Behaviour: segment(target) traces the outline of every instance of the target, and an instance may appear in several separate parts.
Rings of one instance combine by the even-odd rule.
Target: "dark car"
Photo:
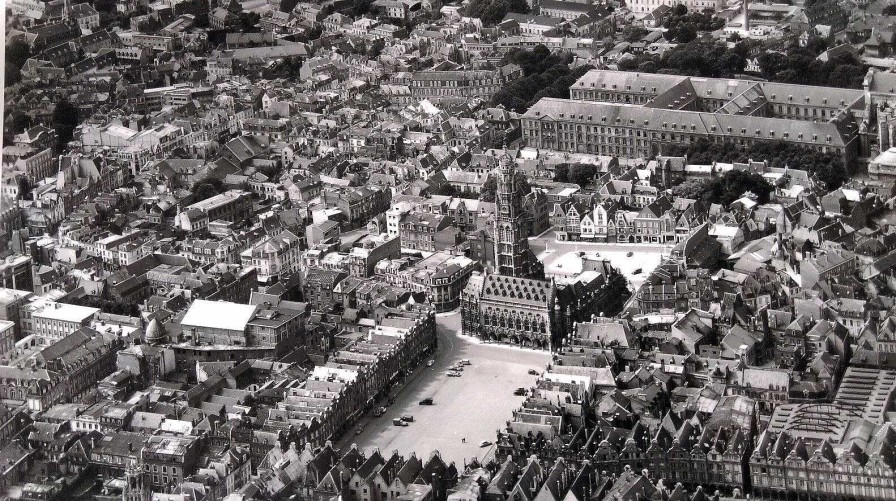
[[[529,375],[539,375],[539,373],[537,370],[533,369],[529,369],[528,372]]]
[[[519,396],[525,396],[526,394],[527,393],[525,388],[519,387],[521,388],[517,388],[514,392],[514,395]]]
[[[411,415],[401,415],[399,419],[406,422],[412,422],[414,421],[414,417]]]
[[[419,400],[419,405],[433,405],[433,399],[428,397],[420,401]]]
[[[641,269],[643,268],[638,268],[632,272],[634,273],[632,274],[636,275],[641,274],[643,270]]]
[[[404,427],[408,426],[408,423],[400,419],[396,418],[397,419],[393,419],[393,425],[395,426]]]
[[[385,408],[383,407],[379,407],[374,410],[373,415],[374,417],[378,417],[382,416],[385,412]]]

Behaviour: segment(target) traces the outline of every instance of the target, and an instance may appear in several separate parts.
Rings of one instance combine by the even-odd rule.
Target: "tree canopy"
[[[529,13],[530,9],[526,0],[472,0],[465,8],[465,14],[470,17],[479,18],[482,22],[484,26],[493,26],[501,22],[508,13]]]
[[[811,47],[792,47],[784,54],[776,52],[764,52],[758,56],[758,63],[763,77],[774,81],[797,84],[846,88],[862,88],[863,80],[868,68],[852,53],[840,53],[833,56],[824,62],[817,59],[818,54],[824,51],[825,44],[816,44]]]
[[[704,192],[701,198],[708,202],[720,203],[727,206],[747,193],[755,194],[759,203],[767,203],[773,188],[760,174],[738,170],[731,170],[719,177],[713,178],[706,183]]]
[[[672,10],[671,14],[666,20],[663,25],[666,30],[663,35],[666,40],[687,43],[696,39],[699,32],[709,32],[721,29],[724,25],[724,21],[714,16],[711,9],[704,10],[703,12],[688,12],[688,10],[683,4],[678,4]]]
[[[191,188],[194,198],[194,203],[200,201],[213,197],[226,191],[223,181],[217,178],[210,177],[196,182]]]
[[[18,83],[21,79],[21,69],[30,56],[30,48],[24,41],[17,39],[6,46],[5,61],[5,85],[9,86]]]
[[[511,82],[493,96],[492,105],[496,106],[501,105],[508,109],[522,113],[543,97],[569,98],[569,87],[592,67],[586,66],[570,69],[573,58],[571,54],[553,53],[543,45],[539,45],[531,50],[515,49],[506,54],[502,60],[503,64],[517,64],[522,68],[523,76]]]
[[[730,49],[723,42],[718,42],[699,40],[694,40],[688,43],[680,44],[673,49],[668,51],[661,57],[646,53],[621,59],[618,66],[621,70],[684,75],[717,78],[731,77],[744,71],[750,47],[746,42],[739,43]]]
[[[58,148],[63,148],[68,142],[72,140],[74,131],[79,123],[79,114],[78,109],[69,102],[68,99],[64,99],[56,105],[53,114],[53,120],[54,128],[56,132],[58,141]]]
[[[672,145],[663,153],[674,156],[687,156],[689,162],[696,164],[710,164],[715,161],[726,162],[768,161],[772,167],[788,167],[796,169],[802,169],[814,174],[831,190],[838,188],[847,180],[849,176],[841,156],[835,153],[824,153],[783,141],[758,143],[747,147],[737,145],[731,142],[716,143],[703,139],[687,144]]]

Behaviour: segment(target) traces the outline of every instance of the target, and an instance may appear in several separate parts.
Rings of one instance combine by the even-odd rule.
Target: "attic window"
[[[711,90],[707,90],[707,95],[712,95],[712,90],[710,89]]]
[[[756,129],[755,134],[756,135],[758,136],[761,135],[761,131],[760,129]]]
[[[801,140],[803,139],[803,134],[801,133],[798,134],[798,139]]]
[[[832,139],[833,138],[829,135],[827,136],[826,137],[826,142],[830,143]]]
[[[827,104],[827,100],[828,102],[827,98],[823,98],[823,104]]]
[[[564,118],[565,114],[564,116],[564,113],[561,113],[559,114],[560,118]]]
[[[727,127],[727,133],[731,134],[732,132],[732,127]]]
[[[593,119],[592,115],[589,115],[588,117],[588,121],[592,121]]]
[[[813,134],[813,141],[817,141],[817,136],[818,138],[817,134]]]
[[[590,85],[592,87],[594,87],[594,82],[591,82]]]
[[[606,116],[602,116],[601,118],[601,122],[606,122]]]
[[[540,111],[536,111],[535,114],[537,116],[541,115],[540,114]]]
[[[606,88],[606,84],[604,83],[602,83],[601,86],[601,88],[605,89]]]
[[[783,134],[783,138],[785,139],[789,138],[789,134],[788,132],[784,132]]]
[[[716,126],[714,125],[713,124],[710,128],[711,132],[715,132],[716,130]]]
[[[662,126],[665,130],[668,126],[668,125],[665,121]]]
[[[772,94],[771,97],[772,100],[776,99],[776,94]]]
[[[791,95],[789,95],[788,98],[789,101],[793,101],[793,96]]]
[[[741,129],[741,134],[746,134],[746,129],[744,128]]]

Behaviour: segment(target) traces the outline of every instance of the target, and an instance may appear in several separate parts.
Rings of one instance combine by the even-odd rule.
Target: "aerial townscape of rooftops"
[[[674,501],[770,500],[889,501],[896,499],[896,0],[6,0],[2,166],[0,181],[0,501]]]

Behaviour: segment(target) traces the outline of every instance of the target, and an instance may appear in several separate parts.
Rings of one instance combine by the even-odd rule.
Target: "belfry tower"
[[[497,186],[495,228],[495,253],[496,271],[501,275],[526,278],[534,278],[538,275],[534,257],[529,248],[527,237],[527,226],[522,209],[521,196],[517,191],[515,162],[506,153],[499,159]]]

